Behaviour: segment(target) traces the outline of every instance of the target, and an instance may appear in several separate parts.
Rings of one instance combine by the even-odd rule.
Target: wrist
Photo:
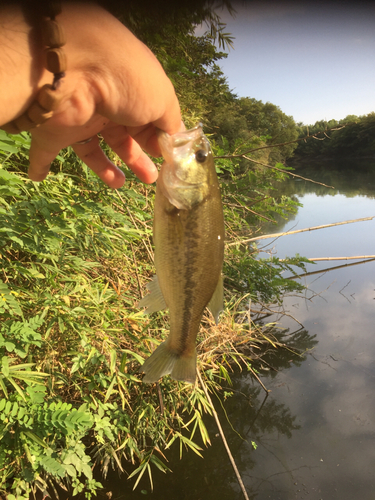
[[[54,109],[58,106],[61,97],[57,90],[61,84],[60,80],[65,76],[66,64],[66,54],[61,48],[65,43],[64,29],[56,22],[55,18],[61,11],[60,2],[47,3],[43,6],[37,5],[37,14],[29,11],[30,6],[18,6],[9,7],[1,9],[2,19],[0,30],[0,40],[3,50],[0,62],[0,79],[4,92],[2,96],[4,105],[0,114],[0,126],[9,133],[16,133],[34,128],[52,117]],[[47,83],[47,78],[51,83],[51,72],[53,76],[52,85]]]
[[[1,17],[0,34],[0,45],[2,49],[2,54],[0,60],[0,85],[1,91],[0,124],[7,123],[24,112],[34,99],[40,84],[47,76],[44,68],[41,47],[33,33],[33,28],[27,24],[22,11],[18,5],[3,7],[0,12]]]

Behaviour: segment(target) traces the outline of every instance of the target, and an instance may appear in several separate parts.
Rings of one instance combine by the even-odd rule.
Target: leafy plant
[[[129,171],[126,184],[121,190],[110,190],[67,148],[57,157],[46,180],[38,185],[26,177],[30,137],[26,132],[13,137],[0,130],[0,360],[0,492],[10,500],[24,500],[39,490],[44,496],[60,487],[70,496],[82,494],[89,499],[102,487],[92,474],[95,467],[105,478],[110,467],[123,471],[124,461],[133,465],[130,475],[135,487],[146,473],[152,486],[154,468],[168,472],[164,451],[179,444],[181,456],[186,449],[200,455],[211,440],[203,417],[213,412],[201,388],[171,381],[167,376],[156,387],[143,384],[139,372],[144,359],[167,334],[168,324],[163,312],[146,319],[136,305],[153,273],[152,227],[154,187],[141,185]],[[260,260],[257,247],[244,244],[242,240],[259,233],[264,222],[293,213],[297,204],[287,196],[277,196],[275,187],[287,174],[287,169],[279,162],[287,153],[271,154],[269,148],[282,128],[293,137],[293,123],[274,105],[267,106],[253,100],[240,103],[231,92],[216,61],[226,55],[216,50],[212,40],[218,37],[222,44],[232,42],[217,18],[197,7],[196,15],[176,19],[172,14],[161,26],[134,9],[131,22],[137,32],[149,27],[143,38],[156,53],[176,86],[187,126],[205,119],[212,144],[224,202],[227,244],[224,269],[227,306],[217,327],[209,316],[204,317],[198,340],[199,363],[209,390],[219,391],[221,383],[230,384],[234,367],[256,374],[251,352],[265,346],[283,348],[246,317],[248,300],[279,302],[285,292],[300,290],[299,285],[282,277],[283,270],[304,266],[304,258],[296,257],[282,263],[276,259]],[[194,37],[194,22],[210,18],[214,29],[202,37]],[[253,107],[261,113],[262,123],[257,123],[256,136],[251,129],[258,118],[251,115]],[[122,166],[119,157],[107,151],[113,161]]]

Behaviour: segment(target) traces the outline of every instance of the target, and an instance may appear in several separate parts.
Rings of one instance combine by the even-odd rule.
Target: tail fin
[[[194,383],[196,378],[196,355],[195,350],[192,356],[178,356],[169,349],[167,343],[163,341],[150,357],[145,362],[142,367],[142,371],[146,374],[142,382],[151,383],[156,382],[165,375],[170,374],[173,379],[190,383]]]

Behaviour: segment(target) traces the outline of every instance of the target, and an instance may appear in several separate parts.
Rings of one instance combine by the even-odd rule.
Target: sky
[[[230,50],[227,58],[217,61],[227,78],[230,89],[240,97],[250,97],[277,105],[287,115],[293,116],[297,123],[312,124],[319,120],[342,119],[351,114],[359,116],[375,111],[375,2],[356,1],[284,0],[257,0],[239,3],[233,0],[237,12],[234,20],[226,10],[217,10],[223,22],[227,24],[225,31],[234,35],[234,50]]]

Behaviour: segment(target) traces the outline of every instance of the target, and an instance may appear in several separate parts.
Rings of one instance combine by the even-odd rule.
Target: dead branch
[[[328,257],[312,258],[308,258],[308,260],[316,262],[319,261],[324,261],[343,260],[347,260],[372,259],[370,260],[375,259],[375,255],[364,255],[360,256],[356,256],[336,257]],[[280,261],[284,261],[286,259],[280,259]]]
[[[297,323],[302,327],[303,327],[303,324],[297,319],[292,315],[284,310],[280,311],[276,311],[274,310],[270,307],[265,304],[262,303],[262,308],[263,310],[267,310],[273,314],[282,314],[280,315],[289,317]]]
[[[327,272],[357,265],[366,263],[367,262],[371,262],[375,260],[375,258],[370,258],[372,259],[367,259],[352,263],[349,263],[324,269],[310,272],[294,276],[291,276],[286,279],[298,279],[304,277],[306,277]]]
[[[352,223],[364,221],[369,221],[375,218],[375,216],[369,216],[371,217],[362,218],[351,220],[344,221],[335,223],[317,226],[301,229],[299,230],[276,233],[254,237],[247,239],[228,243],[228,247],[236,244],[242,244],[263,239],[277,238],[282,236],[300,233],[310,231],[331,227]]]
[[[267,394],[271,392],[271,390],[269,390],[265,387],[263,383],[259,377],[253,369],[254,368],[250,367],[250,370],[253,375],[264,390],[266,393]]]
[[[303,180],[329,188],[334,189],[334,186],[327,185],[323,183],[307,178],[304,177],[297,174],[295,174],[290,171],[274,166],[269,165],[262,162],[260,162],[249,157],[245,155],[241,155],[244,156],[242,157],[252,162],[260,165],[270,169],[277,170],[293,177],[299,178]]]
[[[142,289],[138,272],[137,263],[134,250],[132,243],[130,243],[130,246],[132,251],[134,266],[136,267],[134,267],[136,275],[138,287],[140,297],[143,298]]]
[[[231,462],[233,468],[239,484],[245,499],[245,500],[249,500],[245,487],[231,452],[223,431],[219,418],[205,384],[201,376],[199,369],[197,369],[197,373],[199,380],[201,386],[212,409],[213,414],[221,437],[229,458]]]

